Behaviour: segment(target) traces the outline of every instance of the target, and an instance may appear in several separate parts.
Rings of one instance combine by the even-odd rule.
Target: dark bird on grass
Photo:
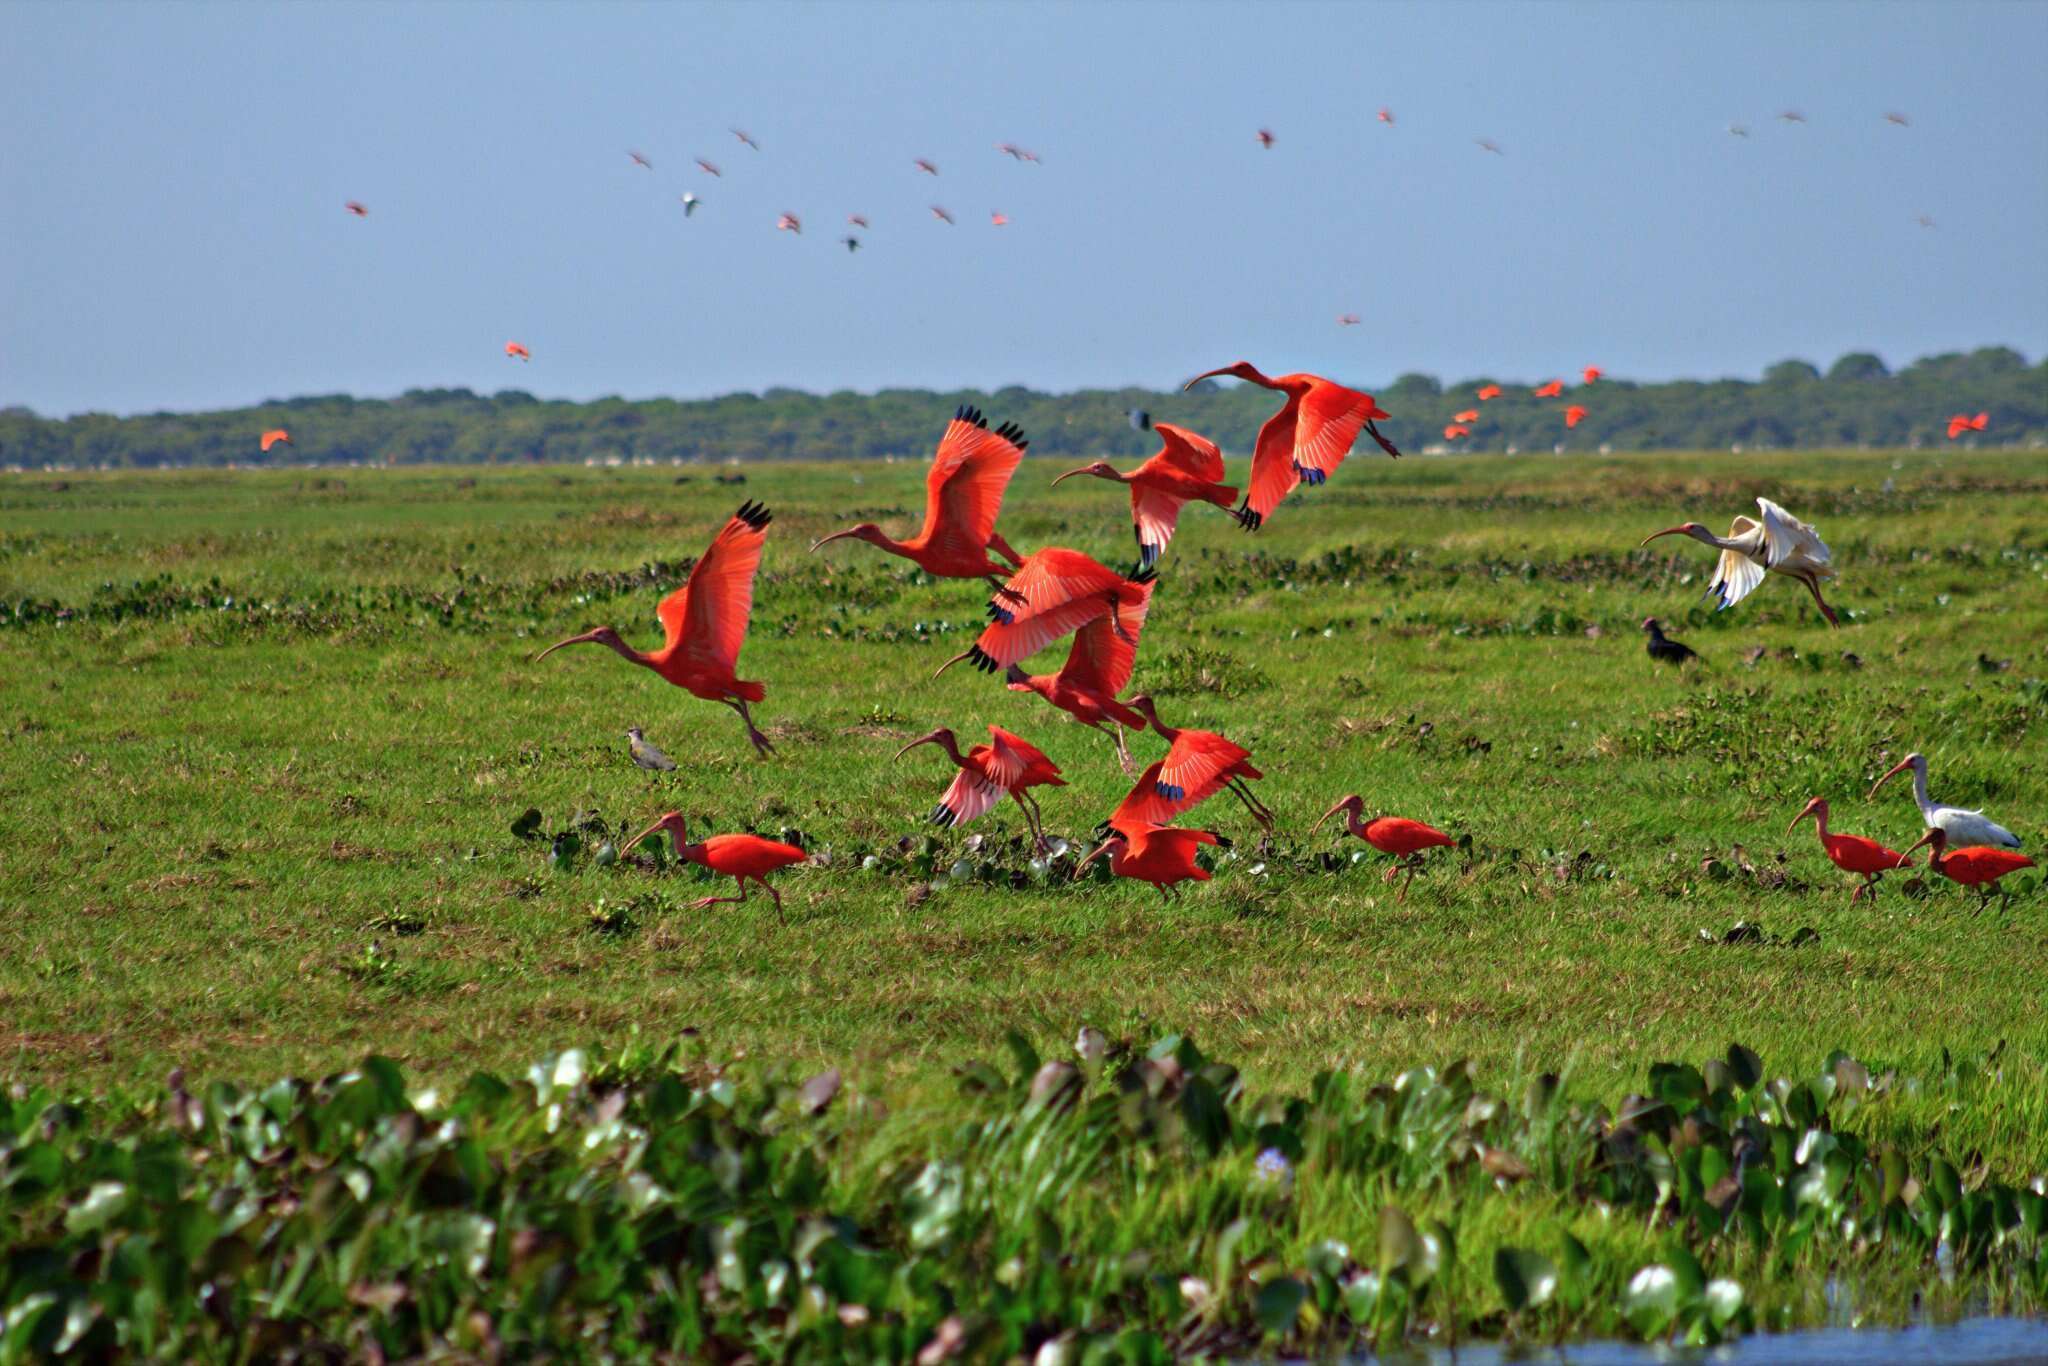
[[[647,741],[640,726],[627,728],[625,733],[629,741],[629,753],[638,767],[652,771],[674,771],[678,765],[652,742]]]
[[[1647,636],[1646,651],[1655,662],[1682,665],[1688,661],[1698,661],[1699,657],[1694,650],[1682,643],[1668,638],[1655,617],[1645,617],[1640,626]]]

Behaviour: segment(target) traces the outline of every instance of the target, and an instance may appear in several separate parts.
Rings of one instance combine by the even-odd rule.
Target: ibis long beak
[[[1866,801],[1874,796],[1879,788],[1891,777],[1896,775],[1910,767],[1910,761],[1903,761],[1889,770],[1876,781],[1866,795]]]
[[[938,738],[936,731],[914,740],[903,747],[892,757],[892,762],[916,747],[927,744],[936,743]]]
[[[1055,487],[1061,482],[1067,478],[1092,472],[1092,466],[1073,469],[1061,474],[1053,480],[1051,486]]]
[[[663,829],[665,818],[659,819],[622,846],[623,851],[629,852],[638,846],[645,838]]]
[[[932,677],[936,678],[944,673],[954,665],[970,657],[974,651],[970,648],[970,650],[962,652],[944,662],[939,668],[934,671]]]
[[[1070,880],[1078,879],[1084,869],[1098,857],[1111,850],[1117,842],[1114,838],[1104,841],[1076,865],[1074,872]]]
[[[557,650],[566,646],[582,643],[593,643],[600,639],[600,630],[594,630],[573,636],[548,647],[532,657],[530,662],[537,662]]]
[[[1813,814],[1813,807],[1809,805],[1796,816],[1788,825],[1785,832],[1788,836],[1794,829]]]
[[[1354,798],[1348,797],[1334,805],[1320,817],[1311,830],[1312,837],[1330,817],[1348,809],[1352,804]]]
[[[1184,384],[1183,391],[1191,388],[1202,380],[1224,374],[1231,373],[1232,367],[1227,366],[1217,368],[1194,377]]]
[[[828,535],[814,542],[810,548],[810,552],[814,553],[824,545],[830,542],[853,536],[855,533],[850,529]]]
[[[1936,828],[1930,827],[1917,842],[1901,854],[1897,867],[1906,866],[1912,854],[1920,848],[1929,844],[1936,839],[1938,832]]]
[[[1651,541],[1663,536],[1685,533],[1685,527],[1681,525],[1656,532],[1644,539],[1640,544],[1645,546]]]

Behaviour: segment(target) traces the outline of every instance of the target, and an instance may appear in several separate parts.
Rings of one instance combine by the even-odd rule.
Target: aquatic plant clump
[[[1803,1290],[1830,1270],[1884,1289],[1870,1316],[1900,1318],[1915,1296],[2034,1313],[2048,1307],[2048,1194],[1941,1152],[1890,1108],[1922,1084],[1838,1054],[1816,1076],[1775,1078],[1742,1046],[1700,1064],[1654,1064],[1643,1089],[1610,1111],[1546,1072],[1489,1090],[1464,1062],[1375,1081],[1351,1071],[1322,1072],[1304,1094],[1254,1095],[1238,1071],[1175,1034],[1141,1046],[1083,1029],[1075,1061],[1047,1058],[1013,1032],[1005,1065],[972,1061],[957,1069],[967,1120],[937,1133],[881,1126],[882,1108],[831,1070],[804,1081],[719,1064],[704,1043],[547,1057],[518,1078],[479,1073],[450,1091],[416,1090],[387,1058],[320,1080],[188,1091],[181,1072],[143,1099],[87,1104],[20,1087],[0,1105],[0,1363],[74,1354],[165,1359],[569,1354],[653,1358],[1158,1360],[1193,1353],[1319,1353],[1479,1335],[1523,1340],[1618,1334],[1698,1343],[1814,1321]],[[1993,1068],[1962,1064],[1938,1085],[1993,1087]]]

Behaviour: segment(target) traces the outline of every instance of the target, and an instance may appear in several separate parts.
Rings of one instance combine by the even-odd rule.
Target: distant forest
[[[902,390],[815,395],[785,388],[702,400],[547,401],[516,389],[483,396],[462,388],[415,390],[390,400],[315,395],[220,412],[45,419],[20,406],[0,410],[0,466],[144,467],[314,463],[697,461],[917,457],[929,452],[945,418],[962,402],[1025,427],[1034,453],[1079,458],[1149,454],[1158,442],[1130,420],[1134,410],[1193,427],[1234,453],[1247,452],[1276,397],[1255,387],[1207,382],[1187,394],[1128,389],[1049,394],[1012,386],[995,392]],[[2011,348],[1995,347],[1923,358],[1894,373],[1868,352],[1844,355],[1824,372],[1805,360],[1780,361],[1756,381],[1634,383],[1608,377],[1583,387],[1568,373],[1564,398],[1536,400],[1529,382],[1475,378],[1448,385],[1426,374],[1406,374],[1384,386],[1333,375],[1374,392],[1393,418],[1379,425],[1405,450],[1444,446],[1443,430],[1459,410],[1480,411],[1461,447],[1483,452],[1570,450],[1887,447],[1943,444],[1950,414],[1987,412],[1987,429],[1964,438],[1980,446],[2040,448],[2048,444],[2048,360],[2031,365]],[[289,430],[292,442],[259,454],[259,435],[274,426]],[[1589,410],[1582,424],[1567,434],[1561,411],[1574,402]],[[1484,404],[1477,391],[1495,382],[1505,391]]]

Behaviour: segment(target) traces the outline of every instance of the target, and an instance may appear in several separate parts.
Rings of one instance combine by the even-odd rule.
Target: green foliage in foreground
[[[1013,386],[991,392],[906,390],[818,395],[783,388],[697,400],[543,400],[517,389],[484,396],[465,389],[412,390],[393,400],[313,395],[217,412],[44,419],[22,408],[0,409],[0,466],[136,467],[321,463],[848,460],[927,455],[956,404],[977,403],[996,419],[1021,422],[1039,455],[1088,458],[1150,455],[1158,438],[1130,427],[1126,413],[1138,408],[1203,432],[1233,454],[1249,452],[1259,426],[1277,407],[1274,395],[1257,387],[1211,383],[1192,393],[1134,388],[1051,394]],[[1380,425],[1403,450],[1434,444],[1456,410],[1478,409],[1467,448],[1481,451],[1619,448],[1649,450],[1947,444],[1944,427],[1949,414],[1987,412],[1989,428],[1968,445],[2037,448],[2048,441],[2048,360],[2028,361],[2008,347],[1923,357],[1894,374],[1868,352],[1845,355],[1823,375],[1806,361],[1786,361],[1768,368],[1761,383],[1734,379],[1640,383],[1608,378],[1561,401],[1535,400],[1529,390],[1549,377],[1501,381],[1508,391],[1484,404],[1475,395],[1488,376],[1443,384],[1430,375],[1332,377],[1375,393],[1392,416]],[[1590,416],[1570,434],[1561,427],[1565,400],[1586,405]],[[293,444],[258,452],[261,431],[288,428]],[[1202,357],[1205,367],[1238,358]]]
[[[957,1124],[915,1143],[879,1130],[877,1108],[829,1071],[800,1084],[712,1062],[704,1045],[551,1056],[510,1080],[482,1071],[444,1093],[410,1090],[399,1066],[380,1056],[325,1080],[186,1092],[182,1073],[143,1101],[82,1106],[24,1087],[0,1104],[0,1364],[65,1354],[185,1360],[584,1353],[626,1359],[922,1360],[1155,1361],[1189,1353],[1316,1352],[1481,1334],[1527,1340],[1624,1333],[1696,1343],[1816,1319],[1822,1273],[1835,1275],[1880,1318],[1902,1314],[1908,1288],[1933,1304],[2037,1312],[2048,1306],[2048,1193],[2005,1183],[1896,1122],[1895,1094],[1929,1088],[1953,1104],[2001,1104],[1997,1058],[1924,1081],[1873,1070],[1840,1053],[1816,1076],[1774,1077],[1740,1045],[1701,1065],[1661,1064],[1612,1112],[1553,1074],[1483,1080],[1463,1061],[1375,1082],[1353,1070],[1322,1071],[1302,1094],[1254,1095],[1238,1071],[1173,1034],[1140,1051],[1084,1030],[1078,1062],[1046,1060],[1013,1032],[1007,1062],[959,1068],[964,1114]]]

